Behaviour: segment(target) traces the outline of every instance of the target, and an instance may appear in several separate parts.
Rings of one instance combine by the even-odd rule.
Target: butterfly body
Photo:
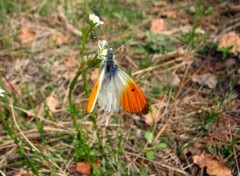
[[[107,58],[106,62],[106,66],[104,68],[105,76],[106,76],[105,80],[106,79],[109,77],[110,79],[116,76],[117,73],[119,68],[118,67],[116,62],[114,58],[113,59],[113,55],[111,55]]]
[[[109,49],[108,52],[107,59],[102,62],[104,66],[98,79],[94,87],[90,96],[87,108],[87,112],[92,112],[97,101],[98,101],[99,106],[103,109],[108,112],[117,112],[121,109],[127,110],[127,112],[139,114],[147,114],[149,110],[148,103],[144,95],[140,89],[132,79],[118,66],[113,53],[112,49]]]

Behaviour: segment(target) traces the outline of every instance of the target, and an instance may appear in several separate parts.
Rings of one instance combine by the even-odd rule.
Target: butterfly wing
[[[88,101],[87,110],[88,113],[93,111],[94,108],[99,95],[99,93],[101,89],[104,76],[104,70],[102,70],[100,75],[91,93]]]
[[[107,72],[104,77],[101,89],[100,90],[98,98],[98,103],[101,108],[105,111],[110,112],[118,112],[121,108],[119,102],[119,97],[120,91],[121,91],[123,86],[120,83],[119,85],[119,80],[117,80],[116,73],[110,72],[109,73]]]
[[[115,83],[119,85],[120,85],[119,103],[122,108],[126,111],[131,113],[142,114],[147,114],[149,111],[149,105],[145,97],[145,96],[141,90],[137,85],[123,70],[119,68],[116,76],[118,80],[119,83]]]

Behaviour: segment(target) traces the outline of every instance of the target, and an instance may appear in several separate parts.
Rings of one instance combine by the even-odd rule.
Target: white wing
[[[124,85],[120,79],[119,78],[118,73],[120,70],[117,66],[117,70],[116,73],[112,74],[105,74],[100,91],[99,92],[98,99],[98,103],[101,108],[105,111],[110,112],[117,112],[121,109],[120,104],[120,96],[122,91],[124,87]]]

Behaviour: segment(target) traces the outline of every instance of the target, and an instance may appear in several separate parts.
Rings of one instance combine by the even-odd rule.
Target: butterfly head
[[[107,63],[114,63],[115,66],[117,63],[115,59],[115,57],[114,52],[112,48],[108,48],[110,49],[107,49],[107,54],[105,59],[103,59],[100,65],[100,67],[104,67]]]

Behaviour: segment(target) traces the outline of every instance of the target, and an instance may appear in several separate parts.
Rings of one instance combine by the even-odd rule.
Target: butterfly
[[[117,112],[122,109],[128,112],[137,114],[141,115],[142,114],[147,114],[149,111],[149,105],[147,100],[145,96],[141,90],[135,82],[129,77],[127,73],[122,70],[117,64],[113,50],[110,48],[107,52],[107,58],[103,62],[103,68],[97,81],[90,95],[88,102],[87,108],[87,112],[92,112],[94,108],[97,101],[101,109],[107,112]]]

